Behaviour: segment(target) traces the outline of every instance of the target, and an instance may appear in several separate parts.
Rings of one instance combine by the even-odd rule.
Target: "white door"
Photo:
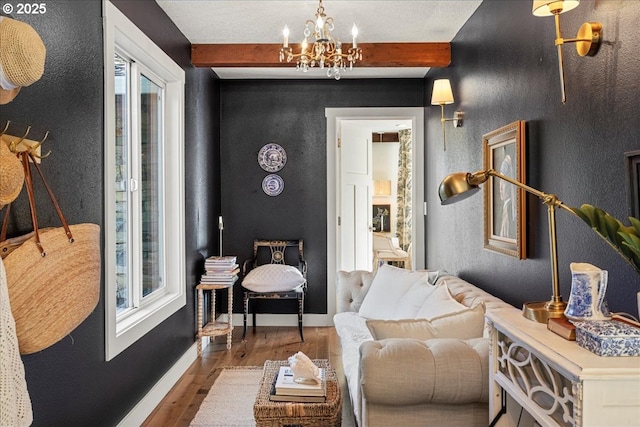
[[[372,149],[371,132],[369,128],[358,121],[343,120],[339,130],[340,187],[339,212],[340,243],[338,247],[340,252],[338,270],[372,270],[371,202],[372,198]]]

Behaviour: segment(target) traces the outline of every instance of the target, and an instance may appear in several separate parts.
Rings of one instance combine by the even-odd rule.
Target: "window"
[[[106,360],[110,360],[186,304],[183,230],[184,226],[184,71],[109,2],[104,2],[105,8],[105,243]]]

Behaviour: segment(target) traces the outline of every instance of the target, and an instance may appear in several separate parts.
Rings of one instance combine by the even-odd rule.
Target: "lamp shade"
[[[391,181],[389,180],[374,180],[373,185],[373,195],[376,196],[390,196],[391,194]]]
[[[538,16],[551,16],[558,13],[563,13],[569,11],[573,9],[579,5],[579,0],[534,0],[532,10],[533,15]]]
[[[465,172],[456,172],[458,173],[453,173],[444,178],[439,187],[439,195],[442,205],[452,204],[465,199],[476,193],[481,188],[477,185],[470,184],[468,178],[470,174]]]
[[[454,101],[454,99],[449,79],[438,79],[434,81],[432,94],[431,105],[452,104]]]

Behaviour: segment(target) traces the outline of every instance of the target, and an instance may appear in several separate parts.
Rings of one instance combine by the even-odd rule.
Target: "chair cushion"
[[[430,320],[425,319],[381,320],[370,319],[366,320],[366,324],[375,340],[391,338],[411,338],[421,340],[437,338],[449,338],[468,339],[479,338],[483,336],[485,307],[480,303],[470,308],[436,317]]]
[[[279,264],[266,264],[257,267],[250,271],[242,281],[242,286],[254,292],[284,292],[293,290],[305,284],[306,280],[300,271],[294,266]]]

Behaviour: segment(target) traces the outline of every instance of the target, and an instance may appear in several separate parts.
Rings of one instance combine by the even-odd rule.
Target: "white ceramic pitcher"
[[[606,320],[611,318],[605,299],[605,295],[607,287],[608,272],[588,263],[571,263],[570,267],[572,274],[572,280],[571,291],[568,303],[564,313],[567,318],[571,320]]]

